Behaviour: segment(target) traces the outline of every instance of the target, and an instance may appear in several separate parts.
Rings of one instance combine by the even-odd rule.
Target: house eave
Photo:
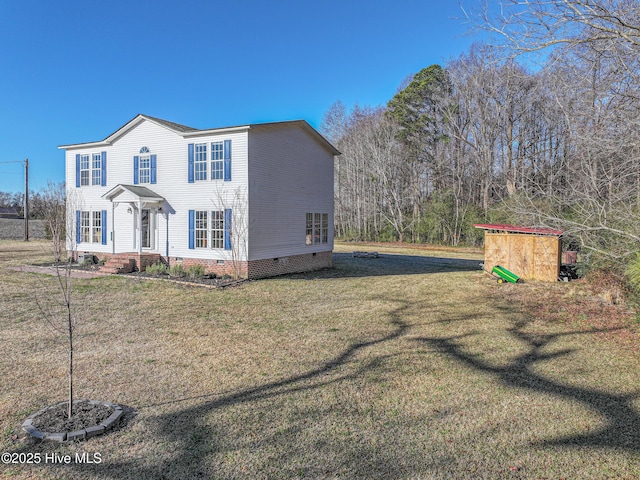
[[[341,152],[337,149],[322,135],[305,120],[295,120],[275,122],[269,122],[226,127],[200,130],[176,124],[141,114],[138,115],[103,140],[85,143],[62,145],[57,149],[68,150],[105,147],[112,145],[115,141],[124,135],[130,130],[141,123],[146,120],[171,131],[175,134],[186,139],[192,138],[196,138],[209,135],[215,135],[248,131],[252,129],[257,129],[281,126],[294,125],[303,129],[324,147],[335,156],[341,155]]]
[[[245,125],[243,126],[227,127],[211,129],[203,130],[198,130],[190,132],[185,132],[180,134],[185,138],[190,138],[214,134],[218,134],[233,133],[245,131],[249,130],[252,127],[249,125]]]

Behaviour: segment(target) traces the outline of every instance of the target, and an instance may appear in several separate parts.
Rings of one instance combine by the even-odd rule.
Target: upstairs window
[[[147,153],[147,155],[140,155],[139,160],[139,183],[150,183],[150,157]]]
[[[134,184],[150,183],[155,185],[156,181],[156,155],[150,153],[149,147],[143,147],[139,151],[140,155],[134,157]]]
[[[80,186],[86,186],[90,185],[90,164],[89,155],[80,155],[80,164],[79,168],[80,174]]]
[[[218,180],[223,179],[224,173],[224,142],[216,142],[211,144],[211,176],[212,180]]]
[[[215,180],[231,181],[232,177],[231,158],[231,140],[224,140],[217,142],[212,142],[210,155],[207,154],[207,143],[197,144],[188,144],[187,154],[188,162],[188,183],[194,183],[194,181]],[[211,171],[211,175],[207,176],[208,165],[210,161]]]
[[[76,187],[91,186],[106,186],[106,151],[89,154],[76,154],[76,163],[75,167],[76,171]]]
[[[93,153],[92,156],[91,174],[92,180],[91,185],[102,185],[101,173],[102,175],[102,157],[100,153]]]
[[[195,176],[195,181],[206,180],[207,178],[207,147],[206,143],[202,144],[195,144],[194,160]]]

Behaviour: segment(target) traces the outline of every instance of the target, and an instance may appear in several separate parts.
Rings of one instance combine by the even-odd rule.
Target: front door
[[[141,236],[142,248],[152,248],[151,241],[151,213],[149,209],[142,209],[141,216]]]

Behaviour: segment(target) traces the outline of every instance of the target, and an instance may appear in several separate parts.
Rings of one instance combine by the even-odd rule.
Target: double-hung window
[[[188,170],[187,174],[189,183],[193,183],[197,181],[214,180],[222,180],[226,182],[232,180],[232,142],[229,138],[228,140],[197,144],[191,143],[187,145]],[[211,170],[211,174],[206,173],[210,165]],[[210,145],[211,153],[206,152]]]
[[[150,155],[140,155],[139,160],[139,183],[150,183],[151,172],[151,168]]]
[[[91,212],[87,211],[82,211],[80,214],[80,241],[84,243],[89,243],[91,240]]]
[[[231,233],[232,213],[232,209],[207,211],[203,210],[189,210],[189,249],[203,248],[231,250],[232,246],[232,237]]]
[[[98,243],[103,245],[107,245],[107,237],[106,233],[107,223],[107,210],[85,211],[76,210],[76,243]]]
[[[100,153],[93,153],[92,156],[91,174],[92,178],[91,185],[102,185],[102,157]]]
[[[224,223],[224,211],[212,211],[211,214],[212,219],[211,232],[211,248],[221,249],[224,248],[224,238],[225,234]]]
[[[195,211],[195,248],[207,248],[208,228],[208,224],[207,211]]]
[[[106,186],[106,151],[88,154],[76,154],[75,168],[76,172],[76,188],[87,186]]]
[[[211,144],[211,180],[218,180],[223,179],[224,173],[224,142],[216,142]]]
[[[100,243],[102,239],[102,231],[103,227],[102,222],[102,211],[93,211],[92,214],[92,240],[91,238],[92,243]]]
[[[90,159],[89,155],[80,155],[79,167],[80,179],[80,186],[86,186],[90,185]]]
[[[203,180],[207,180],[207,143],[201,144],[195,144],[194,160],[195,176],[195,181]]]

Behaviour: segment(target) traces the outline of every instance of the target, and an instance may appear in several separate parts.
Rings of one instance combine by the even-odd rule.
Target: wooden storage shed
[[[485,229],[485,270],[491,271],[495,265],[499,265],[509,270],[518,276],[526,280],[536,280],[552,282],[557,281],[560,272],[562,247],[561,242],[562,231],[547,228],[529,227],[499,224],[475,224],[474,227]]]

